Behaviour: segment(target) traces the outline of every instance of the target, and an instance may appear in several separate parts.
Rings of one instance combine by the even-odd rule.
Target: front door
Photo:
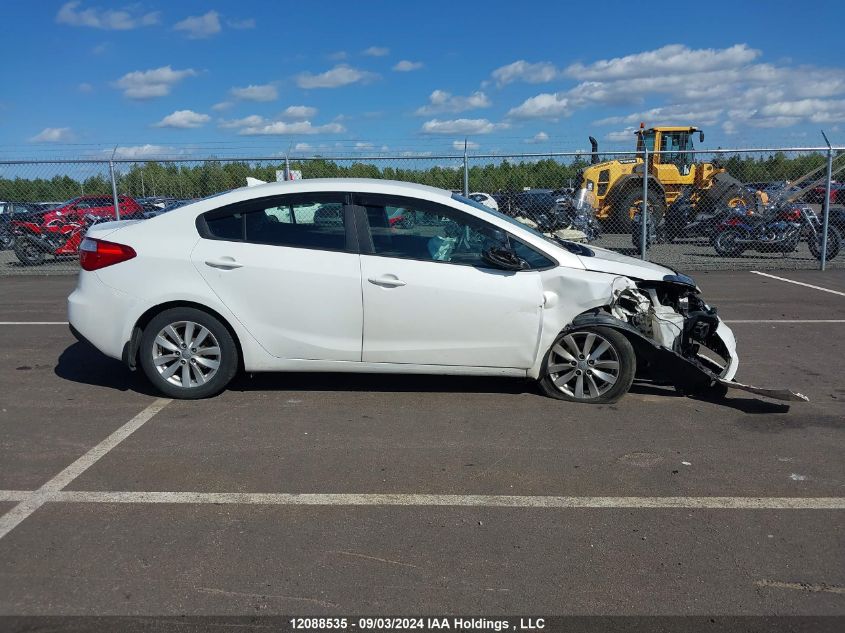
[[[363,362],[514,368],[528,368],[534,363],[539,338],[543,293],[539,273],[530,269],[516,272],[492,269],[481,260],[481,251],[490,239],[507,239],[502,231],[457,210],[428,202],[382,196],[361,196],[356,201],[365,211],[371,244],[362,246],[361,265],[364,307]],[[391,223],[389,219],[399,214],[406,220],[402,223]]]

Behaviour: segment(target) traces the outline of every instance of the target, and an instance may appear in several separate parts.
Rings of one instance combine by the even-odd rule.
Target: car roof
[[[397,188],[414,190],[419,193],[450,198],[452,193],[447,190],[417,183],[384,179],[364,178],[316,178],[278,182],[274,182],[243,188],[236,191],[245,191],[254,192],[258,198],[262,196],[297,192],[324,191],[341,191],[362,192]]]

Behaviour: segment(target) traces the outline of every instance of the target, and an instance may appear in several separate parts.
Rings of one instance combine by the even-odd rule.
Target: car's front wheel
[[[545,357],[539,382],[541,388],[545,394],[551,397],[568,401],[590,403],[613,403],[629,391],[636,372],[636,356],[632,346],[625,336],[611,328],[598,326],[566,331],[558,336]]]
[[[222,391],[235,375],[238,367],[238,349],[230,332],[219,320],[207,313],[197,309],[185,307],[165,310],[156,316],[147,324],[142,335],[139,352],[141,365],[148,378],[158,390],[171,397],[183,399],[196,399],[212,396]]]

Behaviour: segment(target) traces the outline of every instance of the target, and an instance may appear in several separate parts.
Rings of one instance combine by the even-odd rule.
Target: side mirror
[[[507,247],[500,245],[493,245],[486,248],[482,251],[482,260],[494,267],[506,270],[522,270],[528,267],[525,261],[519,258],[513,250]]]
[[[699,142],[702,143],[704,142],[704,134],[703,130],[699,130]]]

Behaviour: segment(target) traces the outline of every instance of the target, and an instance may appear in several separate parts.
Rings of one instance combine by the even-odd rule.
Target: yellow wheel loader
[[[653,127],[645,130],[643,125],[636,133],[639,156],[600,162],[597,141],[591,136],[592,156],[591,164],[579,174],[577,197],[583,205],[585,201],[594,207],[596,217],[605,224],[609,232],[630,232],[633,216],[642,209],[644,148],[648,150],[648,206],[651,217],[663,217],[670,205],[684,193],[689,192],[690,202],[697,210],[713,211],[721,207],[754,204],[755,193],[749,191],[723,168],[713,163],[695,162],[693,138],[696,134],[703,143],[704,132],[694,127]]]

